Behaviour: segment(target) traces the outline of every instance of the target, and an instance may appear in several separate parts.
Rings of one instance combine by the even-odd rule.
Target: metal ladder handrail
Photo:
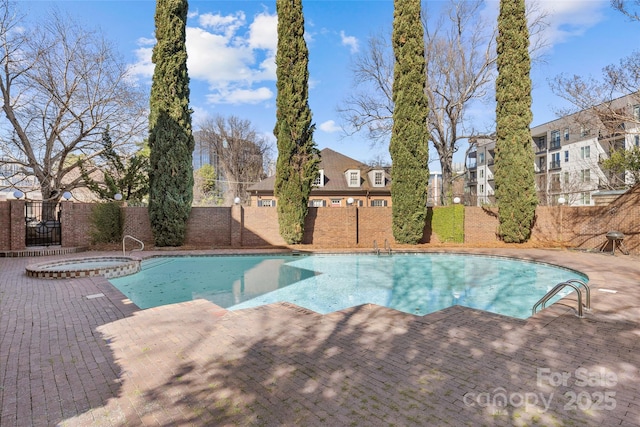
[[[583,318],[582,292],[580,288],[582,286],[586,289],[587,301],[587,309],[590,309],[590,291],[587,284],[577,279],[570,279],[566,281],[559,283],[542,297],[532,308],[532,315],[535,315],[537,309],[540,305],[544,309],[547,302],[561,290],[567,286],[571,287],[575,290],[578,297],[578,306],[577,315],[579,318]]]
[[[580,286],[584,287],[585,299],[585,309],[587,310],[591,310],[590,289],[588,285],[584,282],[578,279],[570,279],[565,282],[578,284]]]
[[[125,235],[123,238],[122,242],[123,252],[123,256],[127,256],[126,255],[125,243],[127,238],[131,239],[139,243],[140,243],[141,247],[138,249],[132,249],[131,252],[136,251],[143,251],[144,249],[144,243],[140,240],[130,235]]]
[[[376,255],[378,255],[380,254],[380,250],[377,244],[377,242],[375,239],[373,242],[373,250]]]
[[[385,239],[384,245],[385,253],[386,251],[388,255],[391,255],[391,248],[389,243],[387,239]]]

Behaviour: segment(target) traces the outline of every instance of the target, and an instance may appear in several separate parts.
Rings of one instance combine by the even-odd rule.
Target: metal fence
[[[60,224],[61,213],[60,204],[53,202],[30,201],[25,204],[25,218],[26,226],[25,243],[27,247],[34,246],[40,246],[61,245],[61,222]]]

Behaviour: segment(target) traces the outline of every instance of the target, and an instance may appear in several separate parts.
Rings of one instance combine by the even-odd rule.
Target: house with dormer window
[[[391,206],[391,188],[390,171],[388,167],[370,166],[330,149],[326,148],[320,151],[319,173],[314,182],[309,201],[309,207],[344,207],[348,206],[371,207],[384,207]],[[277,207],[277,201],[274,195],[275,176],[271,176],[248,188],[252,206],[265,207]]]

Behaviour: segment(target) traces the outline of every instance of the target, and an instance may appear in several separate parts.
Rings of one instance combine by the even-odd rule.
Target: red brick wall
[[[123,234],[132,236],[144,242],[145,246],[153,246],[154,240],[149,219],[148,210],[146,207],[123,207],[124,221]]]
[[[358,228],[358,247],[373,248],[373,243],[375,240],[379,248],[383,248],[386,239],[391,245],[396,243],[393,235],[391,226],[392,222],[392,207],[375,207],[371,208],[358,208],[358,217],[359,221]]]
[[[61,238],[63,247],[85,247],[92,244],[90,235],[91,227],[90,217],[94,204],[87,203],[61,202],[61,229],[62,234]]]
[[[253,247],[257,247],[273,245],[277,246],[286,244],[279,233],[279,227],[276,208],[264,207],[253,207],[242,207],[244,226],[242,230],[242,246]]]
[[[9,249],[11,248],[11,236],[12,232],[11,215],[11,207],[10,203],[6,202],[0,202],[0,249],[4,248]]]
[[[572,247],[587,249],[595,249],[607,242],[606,233],[613,230],[622,232],[625,236],[624,244],[632,253],[640,254],[640,184],[607,206],[587,207],[538,207],[531,240],[544,245],[565,244]],[[189,220],[185,245],[207,248],[232,246],[257,247],[285,245],[284,240],[280,237],[276,208],[234,206],[230,207],[194,207]],[[357,247],[371,248],[375,239],[379,247],[383,247],[385,239],[395,246],[391,229],[392,209],[379,207],[352,207],[328,208],[311,208],[305,222],[304,243],[330,248]],[[465,243],[471,245],[491,245],[497,242],[498,217],[496,208],[466,207],[465,212]],[[90,244],[89,232],[90,228],[89,216],[93,205],[80,203],[63,202],[62,213],[62,246],[86,246]],[[24,201],[13,200],[0,203],[0,250],[15,250],[24,249]],[[122,207],[125,219],[124,232],[141,240],[148,246],[153,246],[153,238],[146,207]],[[429,223],[425,229],[424,243],[439,242],[438,237],[432,233]]]
[[[356,243],[358,226],[357,221],[359,208],[353,207],[346,207],[342,208],[337,207],[333,208],[310,208],[305,221],[305,230],[303,243],[312,245],[338,248],[343,247],[355,247]]]
[[[215,207],[211,208],[203,207],[192,207],[190,217],[187,226],[186,242],[190,245],[197,246],[231,246],[231,208],[225,207]]]
[[[497,241],[498,220],[497,215],[497,209],[493,208],[475,207],[465,207],[464,227],[465,239],[465,243],[485,244]]]

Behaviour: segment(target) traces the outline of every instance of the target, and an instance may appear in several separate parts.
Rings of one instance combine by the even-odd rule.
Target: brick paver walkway
[[[0,259],[0,426],[39,426],[208,425],[322,426],[529,425],[640,425],[640,265],[638,258],[552,250],[482,250],[470,251],[512,255],[570,266],[589,274],[594,310],[581,320],[573,315],[574,301],[556,305],[525,321],[456,306],[421,318],[376,306],[366,305],[323,316],[285,303],[234,312],[229,312],[203,300],[139,311],[104,279],[32,280],[24,275],[24,265],[41,259]]]

